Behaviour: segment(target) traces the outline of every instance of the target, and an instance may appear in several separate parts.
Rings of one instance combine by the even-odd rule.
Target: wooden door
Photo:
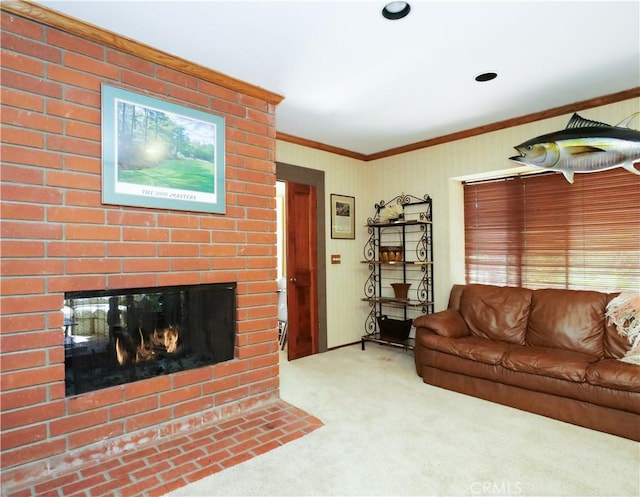
[[[318,349],[317,283],[316,240],[316,190],[314,186],[288,182],[287,187],[287,245],[286,249],[287,269],[288,341],[288,359],[291,360],[317,353]]]

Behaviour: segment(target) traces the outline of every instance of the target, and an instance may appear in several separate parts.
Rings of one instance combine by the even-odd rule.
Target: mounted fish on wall
[[[586,119],[574,113],[564,130],[539,136],[514,147],[521,155],[509,158],[520,164],[561,171],[569,183],[573,183],[574,173],[586,173],[621,167],[640,176],[640,171],[634,167],[634,163],[640,162],[640,131],[628,128],[631,120],[640,113],[634,114],[616,126]]]

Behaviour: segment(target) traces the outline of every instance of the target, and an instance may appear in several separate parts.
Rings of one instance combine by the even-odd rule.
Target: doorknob
[[[294,277],[292,277],[291,279],[290,277],[290,282],[294,283],[294,285],[297,281],[298,280]]]

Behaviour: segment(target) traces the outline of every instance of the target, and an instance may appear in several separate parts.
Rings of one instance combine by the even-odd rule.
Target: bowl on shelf
[[[404,300],[408,299],[408,291],[411,285],[410,283],[391,283],[391,287],[393,288],[394,294],[396,299],[404,299]]]
[[[381,262],[401,262],[403,259],[403,250],[402,246],[380,246],[379,253]]]

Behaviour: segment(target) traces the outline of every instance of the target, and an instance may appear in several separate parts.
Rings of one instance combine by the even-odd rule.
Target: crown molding
[[[275,93],[173,55],[91,24],[42,6],[30,2],[26,0],[15,0],[0,3],[1,10],[61,30],[124,52],[192,76],[197,77],[209,82],[265,101],[271,104],[278,105],[284,97]]]
[[[612,94],[557,107],[543,111],[501,121],[494,123],[473,128],[387,150],[367,155],[365,161],[370,161],[401,154],[449,142],[455,141],[533,122],[608,104],[626,100],[640,96],[640,87],[630,89]]]
[[[341,148],[302,138],[292,135],[280,132],[276,132],[276,139],[282,141],[291,143],[327,152],[363,161],[367,161],[368,157],[367,155]]]
[[[363,154],[278,132],[275,137],[279,140],[289,142],[316,149],[325,151],[368,162],[459,140],[529,123],[591,108],[619,102],[640,96],[640,87],[631,89],[550,109],[457,132],[394,148],[370,154]]]

